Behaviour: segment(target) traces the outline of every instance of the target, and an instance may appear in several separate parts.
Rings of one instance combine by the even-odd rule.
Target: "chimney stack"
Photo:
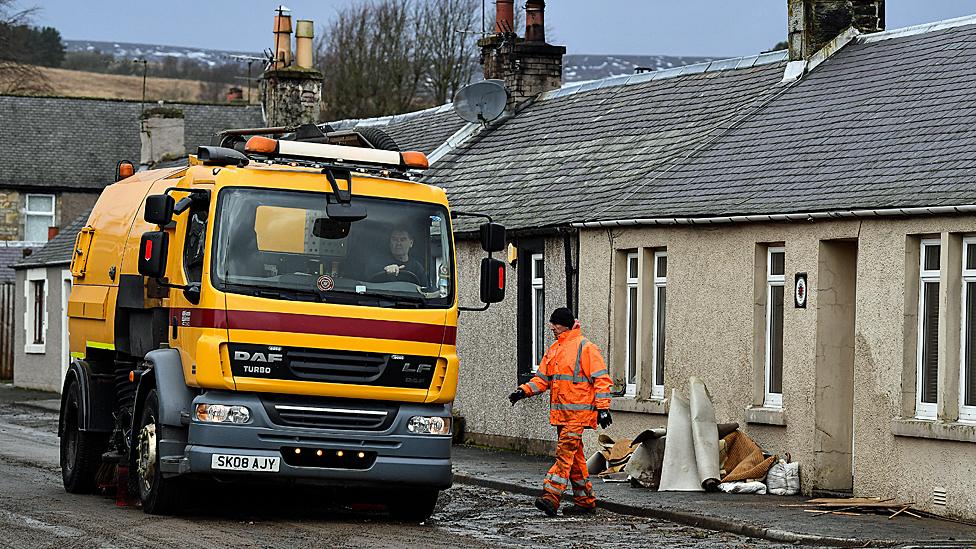
[[[276,9],[275,24],[275,60],[262,76],[260,85],[262,101],[266,125],[274,127],[281,126],[291,127],[307,123],[318,123],[321,110],[321,102],[323,75],[313,67],[313,50],[314,23],[309,20],[298,20],[296,32],[296,54],[293,60],[291,54],[291,15],[285,15],[287,8],[280,6]]]
[[[140,116],[140,133],[141,145],[140,164],[151,167],[160,162],[181,158],[186,154],[184,136],[185,127],[184,114],[182,110],[175,108],[160,106],[146,109]]]
[[[547,91],[561,87],[562,57],[565,53],[565,47],[549,45],[545,39],[544,18],[545,0],[526,0],[526,38],[520,38],[513,32],[504,29],[513,25],[514,15],[511,1],[496,0],[496,21],[495,34],[484,37],[478,42],[485,79],[503,79],[510,98],[509,108]]]
[[[848,28],[852,27],[863,33],[879,32],[885,29],[885,0],[788,0],[788,32],[789,58],[793,61],[808,59]]]
[[[514,0],[496,0],[495,34],[511,33],[515,33],[514,24]]]

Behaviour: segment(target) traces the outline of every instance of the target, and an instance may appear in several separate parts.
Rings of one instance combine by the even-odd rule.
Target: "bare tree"
[[[16,27],[27,24],[31,16],[36,10],[32,8],[18,11],[14,11],[14,0],[0,0],[0,93],[23,94],[35,94],[50,93],[52,89],[47,77],[35,67],[22,62],[28,52],[23,51],[23,45],[14,40]]]
[[[470,82],[476,62],[476,44],[478,36],[476,29],[480,15],[480,6],[478,0],[431,0],[423,4],[421,12],[423,29],[422,40],[422,47],[428,51],[429,63],[426,84],[432,99],[437,103],[449,102],[460,88]]]
[[[470,80],[476,37],[473,33],[479,6],[476,0],[366,0],[341,9],[328,28],[319,33],[321,37],[316,43],[318,66],[325,76],[323,92],[323,117],[327,119],[372,117],[400,113],[448,101],[455,91]]]

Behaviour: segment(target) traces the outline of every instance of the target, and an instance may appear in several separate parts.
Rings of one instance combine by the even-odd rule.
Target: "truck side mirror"
[[[151,195],[146,198],[144,217],[146,222],[164,227],[169,224],[172,219],[175,203],[173,197],[167,194],[160,194],[158,195]]]
[[[506,244],[506,230],[504,226],[496,223],[485,223],[480,226],[480,234],[481,244],[484,250],[490,253],[504,251]]]
[[[505,291],[506,268],[504,262],[500,260],[491,258],[483,258],[481,264],[481,285],[480,289],[481,301],[487,304],[500,302],[504,299]]]
[[[141,275],[153,278],[161,278],[165,275],[168,250],[168,234],[163,231],[151,231],[143,233],[141,240],[138,262],[138,270]]]

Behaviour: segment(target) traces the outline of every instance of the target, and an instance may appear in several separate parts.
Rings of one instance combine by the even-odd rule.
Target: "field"
[[[47,77],[52,88],[52,95],[75,97],[93,97],[140,100],[142,96],[142,77],[105,74],[52,68],[36,68]],[[198,81],[151,77],[146,80],[146,101],[224,101],[226,91],[231,85]],[[256,90],[252,90],[252,98],[256,101]]]

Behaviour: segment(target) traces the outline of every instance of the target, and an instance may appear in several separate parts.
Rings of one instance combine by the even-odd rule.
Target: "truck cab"
[[[127,470],[131,489],[148,513],[176,511],[189,479],[200,476],[245,480],[289,479],[386,490],[393,513],[421,521],[431,513],[439,491],[451,485],[452,405],[460,367],[455,347],[459,306],[451,213],[444,189],[413,180],[428,162],[421,153],[373,149],[364,138],[358,146],[332,144],[326,135],[311,142],[262,130],[240,132],[232,146],[203,147],[182,167],[138,173],[105,188],[77,242],[71,269],[75,281],[68,309],[72,363],[65,381],[61,422],[63,478],[68,492],[93,491],[107,466]],[[504,297],[504,264],[489,255],[482,264],[482,296],[485,306]],[[484,248],[501,252],[505,229],[489,222],[482,226]]]

